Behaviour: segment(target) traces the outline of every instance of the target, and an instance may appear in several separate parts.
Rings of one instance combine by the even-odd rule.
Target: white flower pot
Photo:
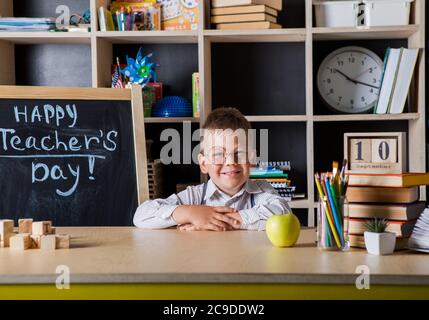
[[[396,234],[391,232],[377,233],[369,232],[367,230],[364,234],[365,243],[368,253],[376,255],[383,255],[392,254],[395,248],[396,240]]]

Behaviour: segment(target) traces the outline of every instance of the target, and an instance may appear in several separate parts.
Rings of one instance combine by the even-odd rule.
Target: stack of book
[[[291,181],[289,178],[289,173],[291,169],[290,162],[288,161],[278,161],[276,162],[259,162],[255,168],[251,168],[250,173],[250,178],[253,180],[264,180],[270,183],[273,187],[279,194],[281,196],[285,198],[289,201],[296,197],[301,197],[295,193],[296,187],[291,185]]]
[[[380,91],[376,107],[374,112],[378,114],[384,114],[388,113],[395,114],[402,113],[404,109],[415,66],[417,61],[419,49],[415,49],[397,48],[398,49],[389,48],[386,53],[384,61],[384,67]]]
[[[211,19],[211,23],[215,24],[217,29],[227,29],[231,30],[244,29],[277,29],[282,27],[277,22],[278,12],[282,10],[282,0],[212,0]]]
[[[35,18],[13,17],[7,17],[1,18],[0,16],[0,31],[51,31],[56,30],[56,18]]]
[[[365,232],[365,222],[374,217],[387,219],[389,224],[386,231],[396,233],[397,237],[396,246],[396,251],[407,247],[409,238],[413,230],[415,223],[425,208],[425,203],[419,201],[419,186],[429,184],[429,173],[379,174],[367,174],[349,173],[349,186],[347,190],[346,196],[349,203],[348,207],[349,221],[349,238],[351,246],[365,248],[363,233]]]

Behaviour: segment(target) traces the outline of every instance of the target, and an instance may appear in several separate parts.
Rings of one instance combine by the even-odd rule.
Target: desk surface
[[[57,265],[67,265],[70,269],[72,283],[281,283],[354,284],[358,275],[356,268],[361,265],[367,265],[371,273],[371,284],[386,284],[429,285],[429,255],[407,251],[398,252],[390,256],[371,256],[363,250],[352,250],[348,252],[323,252],[314,247],[315,231],[311,229],[303,230],[297,245],[291,248],[275,248],[269,242],[264,232],[238,231],[221,233],[215,232],[182,232],[175,230],[145,230],[129,227],[107,228],[90,228],[57,228],[57,233],[69,233],[72,237],[71,248],[58,250],[50,252],[33,249],[25,251],[17,251],[6,248],[0,249],[0,284],[41,283],[55,283]]]

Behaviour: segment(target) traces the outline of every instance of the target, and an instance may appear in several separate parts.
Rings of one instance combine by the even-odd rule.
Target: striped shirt
[[[254,230],[265,230],[266,221],[271,215],[291,213],[291,210],[286,200],[280,196],[268,182],[262,180],[258,181],[248,180],[240,191],[231,197],[218,189],[211,179],[208,181],[204,199],[202,199],[204,184],[194,186],[190,186],[185,190],[177,194],[172,195],[166,199],[161,199],[149,200],[145,202],[138,207],[134,216],[134,223],[137,227],[151,229],[167,228],[177,225],[172,216],[173,211],[180,205],[198,205],[205,202],[206,205],[213,206],[226,206],[237,209],[242,219],[241,229]],[[255,204],[252,208],[251,201],[252,194]]]

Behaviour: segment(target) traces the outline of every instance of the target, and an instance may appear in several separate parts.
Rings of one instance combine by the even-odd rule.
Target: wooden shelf
[[[319,60],[332,50],[341,45],[347,46],[355,40],[383,40],[375,44],[382,54],[387,44],[394,43],[388,39],[400,39],[403,46],[425,49],[425,0],[415,0],[412,4],[411,17],[412,25],[363,28],[326,28],[312,27],[314,16],[313,0],[296,1],[299,8],[294,6],[286,8],[288,15],[302,14],[305,6],[305,17],[297,17],[297,25],[308,27],[264,30],[224,30],[204,29],[209,14],[208,1],[200,1],[199,30],[189,31],[120,31],[103,32],[97,31],[98,7],[110,5],[111,0],[90,0],[92,20],[92,33],[40,32],[0,32],[0,55],[3,60],[0,66],[0,84],[14,85],[22,80],[16,77],[15,44],[87,44],[91,50],[91,55],[76,57],[91,66],[92,87],[108,87],[111,82],[111,68],[116,48],[111,44],[195,44],[194,53],[198,62],[192,69],[200,72],[200,94],[201,118],[186,117],[182,118],[145,118],[146,124],[179,124],[185,121],[191,121],[195,127],[203,123],[210,111],[214,108],[213,89],[219,83],[213,83],[215,70],[213,63],[216,50],[212,50],[213,43],[266,43],[266,48],[275,48],[268,43],[290,43],[289,47],[297,46],[299,55],[289,55],[288,48],[284,49],[281,56],[278,52],[268,52],[263,45],[255,45],[255,59],[264,51],[262,64],[272,65],[271,54],[278,59],[295,59],[291,63],[298,71],[272,69],[279,73],[273,78],[266,77],[267,88],[272,80],[282,84],[279,89],[290,95],[299,95],[286,85],[295,76],[306,88],[298,94],[305,95],[305,105],[299,101],[299,108],[295,108],[292,115],[273,115],[268,113],[284,113],[288,110],[271,106],[267,109],[261,99],[260,107],[266,115],[249,115],[245,117],[257,127],[262,121],[264,127],[277,129],[284,126],[299,127],[299,132],[294,132],[293,139],[299,138],[304,145],[298,150],[303,154],[295,158],[306,165],[300,175],[301,186],[305,189],[307,198],[290,202],[291,208],[308,209],[308,220],[310,227],[315,225],[313,208],[317,205],[313,179],[315,167],[319,167],[320,156],[315,154],[315,136],[331,125],[323,126],[317,123],[336,122],[331,124],[341,128],[350,124],[350,130],[357,128],[363,131],[367,129],[360,122],[369,121],[373,128],[383,126],[394,132],[398,126],[388,121],[403,121],[400,126],[401,130],[407,125],[409,146],[408,155],[410,171],[426,171],[425,129],[426,125],[425,112],[425,66],[424,59],[420,59],[416,66],[416,75],[413,79],[412,97],[413,113],[395,114],[349,114],[315,115],[318,111],[319,98],[316,93],[315,81]],[[166,47],[169,70],[177,72],[174,68],[187,59],[186,53],[175,52]],[[10,17],[13,13],[13,0],[0,0],[0,15]],[[238,86],[238,90],[259,90],[260,86],[249,88],[240,87],[239,78],[232,86]],[[182,84],[189,87],[191,82],[191,71],[188,76],[184,75]],[[341,40],[343,44],[320,43],[316,42]],[[164,78],[166,86],[174,85],[174,80]],[[372,46],[373,41],[362,41],[362,46]],[[421,200],[426,199],[425,189],[421,188]],[[34,6],[46,0],[32,0]],[[252,52],[236,50],[242,54],[252,55]],[[285,105],[283,98],[279,98],[278,105]],[[259,77],[258,71],[248,76]],[[270,148],[280,148],[282,146],[273,144]],[[250,113],[249,108],[245,108],[241,111]],[[227,105],[231,101],[221,101]],[[284,142],[280,136],[278,143]],[[215,65],[222,68],[226,65]],[[229,53],[225,52],[225,60]],[[231,103],[241,103],[235,100]]]
[[[205,38],[212,42],[283,42],[304,42],[306,38],[306,28],[297,28],[295,29],[279,29],[257,30],[204,30],[203,34]]]
[[[406,39],[414,34],[419,31],[419,25],[408,25],[404,26],[370,27],[342,28],[313,28],[312,33],[315,40],[348,40],[371,39]]]
[[[181,123],[186,121],[195,122],[195,123],[199,122],[199,118],[187,117],[147,117],[144,119],[145,123]]]
[[[97,31],[95,34],[96,38],[103,39],[115,44],[140,43],[198,43],[198,31],[126,31],[122,32],[116,31],[101,32]]]
[[[40,32],[0,32],[0,41],[6,41],[11,42],[17,44],[91,44],[91,32],[52,32],[48,31]]]
[[[415,120],[419,119],[419,113],[405,113],[401,114],[351,114],[329,115],[318,115],[312,117],[315,122],[323,122],[346,121],[383,121],[406,120]]]
[[[308,116],[304,115],[264,115],[260,116],[246,116],[246,119],[251,122],[303,122],[307,121]]]

